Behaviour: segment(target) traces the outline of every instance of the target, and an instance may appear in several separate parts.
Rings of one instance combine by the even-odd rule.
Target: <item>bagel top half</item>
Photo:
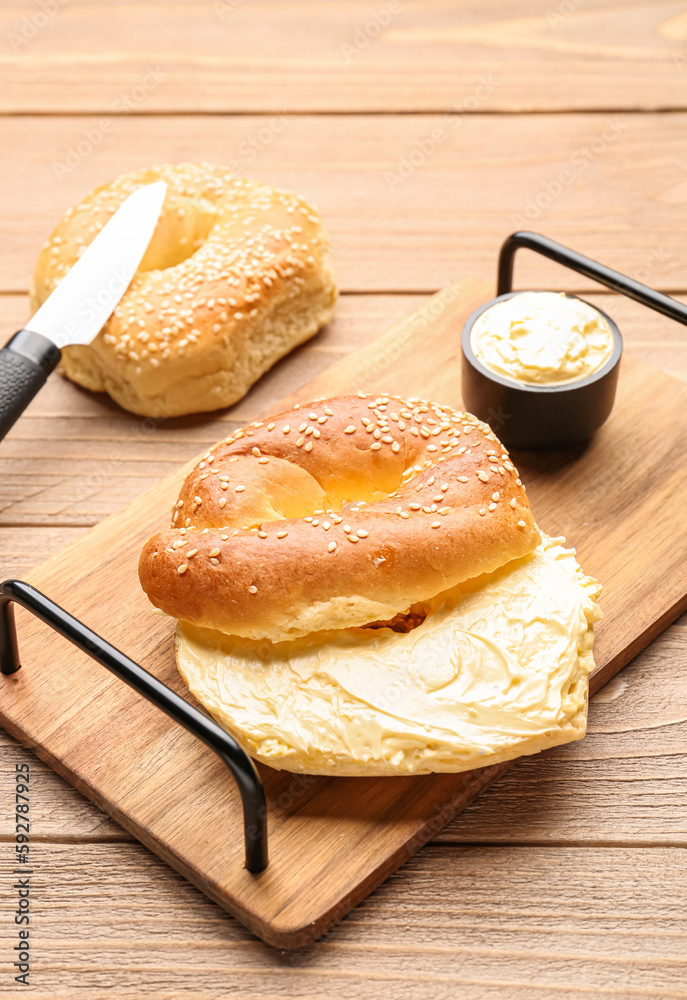
[[[65,347],[60,370],[90,391],[107,391],[122,407],[138,414],[161,418],[216,409],[234,403],[276,360],[314,334],[331,317],[337,294],[328,254],[328,238],[314,209],[301,197],[234,175],[223,165],[186,163],[160,166],[124,175],[95,189],[65,215],[38,256],[31,295],[32,314],[44,301],[129,194],[141,187],[162,179],[168,188],[155,233],[137,272],[108,322],[90,345]]]
[[[362,393],[299,406],[241,429],[208,451],[187,478],[173,509],[172,526],[148,539],[139,561],[140,581],[151,602],[168,614],[196,625],[250,638],[282,641],[326,629],[358,626],[406,613],[414,604],[532,552],[540,541],[523,485],[507,452],[489,427],[471,415],[417,399],[404,400],[389,396],[369,397]]]

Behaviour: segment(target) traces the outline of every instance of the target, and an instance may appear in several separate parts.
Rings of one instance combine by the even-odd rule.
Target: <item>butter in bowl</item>
[[[501,294],[472,313],[464,325],[462,336],[462,391],[465,408],[492,426],[507,446],[533,450],[545,450],[571,446],[588,440],[605,422],[613,408],[623,343],[619,329],[606,313],[574,295],[537,290]]]

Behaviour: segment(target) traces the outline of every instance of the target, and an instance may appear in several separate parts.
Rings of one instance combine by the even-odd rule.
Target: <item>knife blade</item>
[[[62,347],[75,344],[89,344],[106,323],[129,285],[145,253],[156,226],[166,191],[165,182],[157,182],[138,189],[122,204],[22,330],[15,334],[0,352],[0,440],[4,437],[45,382],[60,360]]]

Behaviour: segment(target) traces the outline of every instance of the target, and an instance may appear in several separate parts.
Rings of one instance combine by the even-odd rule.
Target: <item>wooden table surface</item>
[[[174,421],[156,428],[55,376],[0,448],[0,577],[19,576],[237,424],[242,423],[420,304],[424,295],[467,274],[491,277],[499,242],[514,228],[536,228],[680,298],[687,296],[687,4],[641,0],[375,0],[151,0],[129,4],[91,0],[18,0],[0,10],[0,289],[5,338],[26,320],[26,291],[38,249],[63,212],[98,182],[154,162],[207,159],[234,163],[237,171],[300,192],[318,205],[331,233],[342,297],[330,328],[276,367],[231,412]],[[298,953],[280,953],[258,941],[6,735],[0,733],[0,994],[19,995],[8,957],[16,940],[10,909],[14,764],[30,763],[33,882],[31,995],[37,998],[221,998],[410,997],[431,1000],[524,1000],[556,997],[687,998],[687,622],[675,624],[594,698],[586,740],[522,761],[323,940]],[[687,379],[687,331],[608,293],[524,254],[516,281],[585,292],[617,320],[633,353],[679,378]]]

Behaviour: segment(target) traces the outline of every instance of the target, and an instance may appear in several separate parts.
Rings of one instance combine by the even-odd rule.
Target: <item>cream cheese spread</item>
[[[255,758],[273,767],[312,773],[346,775],[404,774],[471,769],[582,738],[586,730],[587,678],[593,666],[593,623],[602,616],[595,602],[601,586],[583,573],[564,540],[542,537],[542,543],[529,556],[437,596],[428,606],[427,618],[409,633],[360,628],[323,632],[289,642],[254,641],[178,623],[176,646],[178,668],[192,692]]]
[[[520,383],[542,385],[559,385],[585,378],[599,370],[612,354],[614,344],[612,332],[605,318],[595,309],[581,300],[561,293],[532,291],[521,293],[493,305],[480,315],[472,328],[470,341],[473,352],[484,365],[501,376]]]

